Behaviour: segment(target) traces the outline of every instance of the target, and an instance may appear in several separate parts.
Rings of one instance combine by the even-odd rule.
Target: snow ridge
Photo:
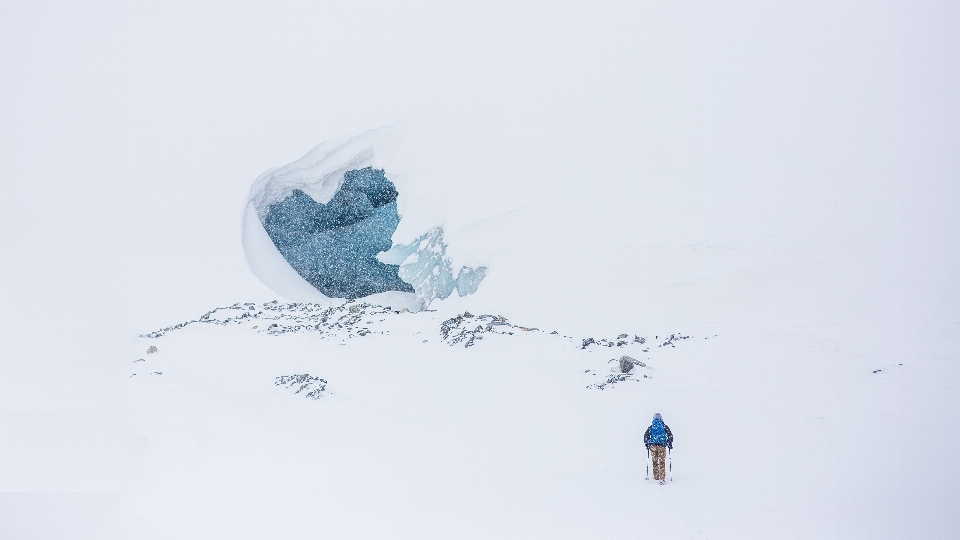
[[[183,322],[145,334],[140,334],[141,338],[159,338],[168,332],[181,329],[192,324],[213,324],[222,326],[255,323],[254,329],[261,333],[277,335],[289,332],[314,331],[326,337],[349,338],[367,335],[375,331],[370,328],[374,321],[362,321],[366,317],[408,313],[407,309],[395,311],[388,307],[377,306],[365,303],[345,303],[338,306],[331,307],[310,303],[297,303],[281,304],[275,300],[258,305],[253,303],[238,303],[209,311],[198,319]]]
[[[681,333],[673,333],[662,339],[656,335],[652,341],[645,337],[623,333],[614,338],[599,338],[589,337],[578,340],[572,337],[510,323],[503,315],[462,313],[441,321],[429,311],[414,313],[405,308],[399,310],[364,302],[347,302],[333,307],[310,303],[280,303],[275,300],[260,304],[249,302],[213,309],[197,319],[179,323],[139,336],[143,338],[159,338],[170,332],[196,324],[208,324],[223,326],[251,325],[256,332],[276,336],[289,333],[317,333],[323,339],[344,340],[372,335],[391,335],[391,330],[409,332],[414,328],[407,324],[396,325],[398,316],[416,317],[420,323],[439,331],[440,342],[452,347],[462,344],[465,349],[475,346],[486,337],[536,335],[579,355],[590,355],[612,348],[629,349],[635,355],[643,354],[646,362],[627,355],[607,360],[605,369],[599,358],[583,373],[591,377],[601,376],[601,382],[586,385],[587,389],[603,390],[616,384],[653,378],[653,368],[649,367],[652,343],[656,343],[658,348],[673,348],[692,337]],[[303,393],[308,399],[318,399],[327,393],[328,381],[304,372],[276,377],[274,385],[296,390],[295,394]]]

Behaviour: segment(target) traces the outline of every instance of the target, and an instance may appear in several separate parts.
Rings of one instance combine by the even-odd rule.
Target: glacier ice
[[[326,204],[317,202],[299,188],[281,201],[270,205],[263,221],[265,230],[286,261],[309,283],[327,297],[354,299],[389,291],[414,292],[413,287],[398,276],[399,265],[386,264],[376,259],[377,253],[390,249],[392,235],[400,221],[396,203],[397,191],[381,170],[369,167],[358,170],[346,171],[340,188]]]
[[[454,275],[452,264],[446,253],[447,246],[443,241],[443,229],[436,227],[409,244],[395,246],[378,257],[383,262],[399,265],[399,277],[406,282],[414,285],[418,299],[423,306],[429,305],[431,300],[447,298],[455,289],[461,297],[475,293],[486,273],[486,267],[471,268],[464,266]]]
[[[444,242],[442,228],[436,227],[409,244],[392,245],[392,237],[401,219],[398,209],[398,192],[386,170],[398,147],[397,129],[390,127],[370,131],[348,140],[324,142],[296,162],[264,172],[252,186],[243,221],[244,251],[252,272],[267,286],[288,299],[329,305],[336,298],[364,298],[369,301],[413,310],[427,307],[433,300],[447,298],[455,289],[461,297],[474,293],[486,274],[486,267],[462,267],[455,273]]]

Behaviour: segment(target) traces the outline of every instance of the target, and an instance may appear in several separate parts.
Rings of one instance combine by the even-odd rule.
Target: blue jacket
[[[644,433],[644,443],[648,450],[653,445],[666,446],[672,450],[673,436],[671,430],[661,419],[655,419],[651,425]]]

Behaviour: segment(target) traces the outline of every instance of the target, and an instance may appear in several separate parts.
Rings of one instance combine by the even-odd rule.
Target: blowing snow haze
[[[957,540],[960,532],[960,86],[960,2],[913,1],[669,2],[93,2],[0,2],[0,540],[334,539],[339,540],[675,540]],[[646,478],[645,430],[659,411],[675,437],[664,486]]]

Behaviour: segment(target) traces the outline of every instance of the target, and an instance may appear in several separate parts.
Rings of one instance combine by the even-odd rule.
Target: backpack
[[[648,444],[661,445],[667,445],[668,441],[663,420],[655,418],[651,426],[651,436]]]

